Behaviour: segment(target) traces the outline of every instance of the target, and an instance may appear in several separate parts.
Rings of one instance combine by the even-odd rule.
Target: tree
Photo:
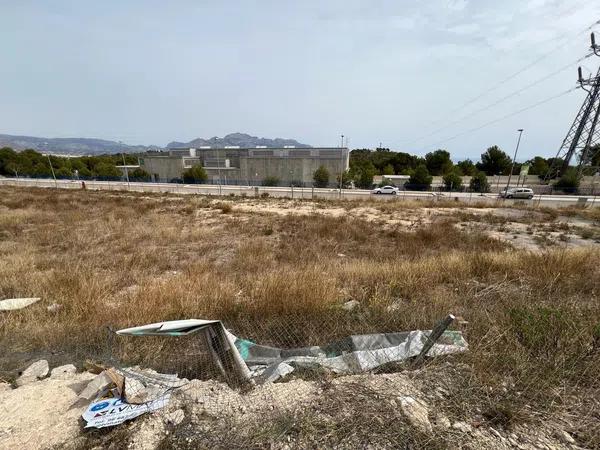
[[[579,187],[581,181],[578,172],[576,168],[570,166],[564,173],[555,184],[555,187],[560,189],[568,193],[576,193]]]
[[[489,191],[490,189],[486,174],[480,171],[476,171],[472,177],[470,181],[469,187],[471,191],[476,192],[484,193]]]
[[[114,179],[122,177],[122,172],[115,165],[108,162],[101,162],[94,166],[93,172],[95,176],[108,179]]]
[[[510,170],[511,162],[512,162],[510,156],[496,146],[492,146],[487,149],[486,152],[481,155],[481,162],[477,164],[477,168],[481,171],[485,172],[487,175],[508,174]]]
[[[202,183],[208,180],[208,176],[204,168],[199,164],[197,164],[187,169],[183,172],[182,177],[184,182],[190,184]]]
[[[345,170],[342,174],[342,186],[345,188],[349,186],[352,180],[352,176],[349,170]],[[336,178],[337,185],[339,186],[340,180],[340,175],[337,175]]]
[[[315,187],[321,188],[328,187],[330,175],[329,172],[325,166],[322,165],[317,168],[313,175],[313,178]]]
[[[458,168],[462,174],[462,175],[471,176],[475,173],[477,169],[476,168],[474,163],[469,159],[465,159],[465,160],[458,162],[457,165]]]
[[[458,169],[455,169],[450,171],[443,176],[443,180],[446,190],[451,191],[457,191],[461,189],[462,185],[462,179],[460,173]]]
[[[450,158],[450,154],[447,150],[439,149],[437,150],[426,154],[425,157],[426,162],[426,166],[430,174],[438,176],[450,171],[453,164]]]
[[[529,165],[530,163],[529,174],[534,175],[538,175],[541,179],[548,173],[550,167],[546,159],[540,156],[536,156],[532,160],[528,161]]]
[[[433,178],[429,173],[428,168],[424,165],[420,165],[412,173],[406,186],[408,189],[415,190],[419,190],[423,191],[429,189]]]
[[[383,169],[382,174],[385,175],[394,175],[394,168],[391,164],[387,164]]]
[[[373,179],[375,175],[376,171],[375,166],[369,161],[363,161],[359,163],[356,163],[352,166],[350,171],[355,184],[358,188],[367,189],[371,188],[373,184]]]
[[[151,180],[151,176],[148,172],[143,169],[139,167],[137,168],[136,168],[128,174],[130,180],[135,181],[142,181],[146,182]]]
[[[262,184],[264,186],[276,186],[280,183],[280,179],[278,177],[274,176],[267,176],[267,177],[263,179]]]
[[[64,167],[59,168],[55,170],[55,175],[57,179],[68,179],[72,177],[72,173],[68,168]]]

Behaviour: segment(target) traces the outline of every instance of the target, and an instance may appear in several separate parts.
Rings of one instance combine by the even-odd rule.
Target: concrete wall
[[[348,149],[332,148],[303,148],[261,149],[195,149],[195,151],[177,149],[162,153],[149,153],[140,159],[140,165],[157,179],[163,181],[168,181],[175,178],[182,178],[182,173],[186,168],[198,163],[202,164],[209,177],[208,182],[219,183],[219,172],[221,179],[221,184],[249,184],[254,185],[261,184],[266,177],[278,177],[280,185],[288,186],[292,183],[312,186],[314,172],[322,165],[326,167],[330,175],[330,183],[333,187],[337,182],[337,177],[341,170],[347,170],[349,163],[349,154]]]

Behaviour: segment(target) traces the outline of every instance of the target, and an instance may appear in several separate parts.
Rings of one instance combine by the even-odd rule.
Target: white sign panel
[[[154,411],[167,405],[171,394],[169,393],[157,399],[143,404],[130,404],[125,402],[119,398],[110,398],[98,400],[90,404],[87,410],[83,413],[82,417],[87,423],[85,428],[93,427],[100,428],[114,426],[148,412]]]

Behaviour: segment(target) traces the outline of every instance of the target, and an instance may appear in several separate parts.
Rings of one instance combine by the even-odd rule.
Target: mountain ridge
[[[187,142],[172,141],[165,147],[153,145],[130,145],[115,141],[93,138],[80,138],[76,137],[64,138],[52,138],[18,135],[0,134],[0,147],[9,147],[16,150],[33,149],[45,153],[71,155],[92,155],[118,153],[135,153],[179,147],[226,146],[252,147],[259,146],[273,147],[294,146],[301,148],[307,148],[311,146],[299,142],[293,139],[256,137],[248,134],[238,132],[229,134],[222,137],[213,137],[208,139],[197,138]]]

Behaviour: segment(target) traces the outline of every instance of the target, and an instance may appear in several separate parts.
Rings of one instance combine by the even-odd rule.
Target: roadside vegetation
[[[457,326],[464,331],[471,350],[452,358],[453,364],[433,359],[428,374],[448,389],[443,407],[448,415],[470,410],[489,421],[506,427],[539,420],[568,411],[582,446],[600,445],[598,430],[600,387],[600,253],[596,244],[571,246],[556,237],[553,245],[525,248],[511,244],[511,238],[499,239],[485,227],[501,227],[512,220],[526,227],[553,226],[548,232],[567,233],[559,218],[578,218],[595,237],[600,223],[597,210],[548,210],[510,209],[463,212],[452,203],[402,203],[371,206],[358,202],[293,202],[286,213],[276,199],[213,200],[203,197],[7,188],[0,189],[0,298],[40,296],[43,301],[26,309],[0,315],[0,376],[5,377],[31,354],[63,354],[71,362],[102,358],[107,349],[106,325],[118,328],[159,321],[188,318],[222,319],[235,334],[269,345],[294,346],[323,344],[350,334],[428,329],[450,311],[460,317]],[[341,308],[350,299],[359,303],[353,311]],[[53,304],[61,305],[50,313],[46,307]]]

